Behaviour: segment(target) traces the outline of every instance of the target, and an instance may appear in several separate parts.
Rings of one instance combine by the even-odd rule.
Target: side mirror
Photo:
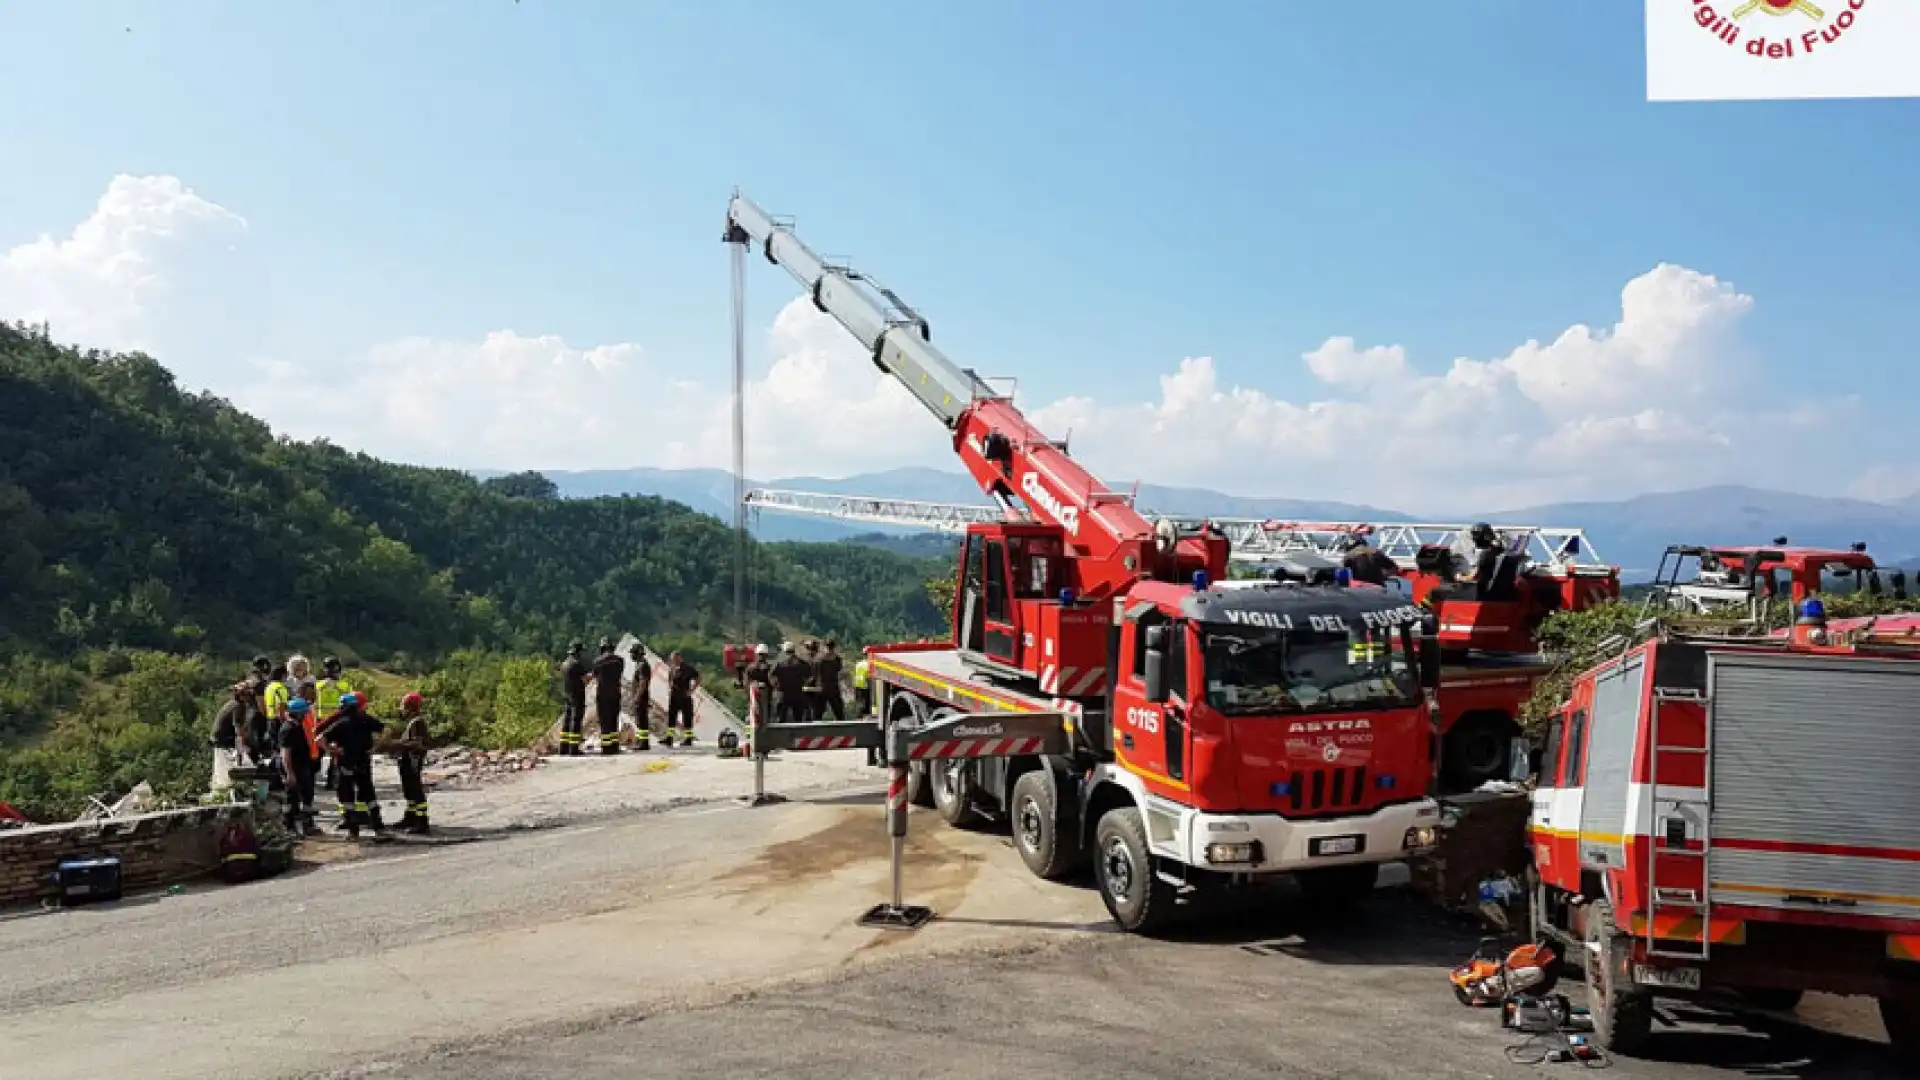
[[[1438,691],[1440,687],[1442,667],[1442,656],[1440,639],[1434,635],[1423,634],[1419,639],[1420,673],[1422,686],[1429,690]]]
[[[1145,654],[1143,676],[1147,700],[1151,703],[1162,704],[1168,700],[1169,694],[1166,677],[1168,638],[1168,629],[1165,625],[1145,628]]]

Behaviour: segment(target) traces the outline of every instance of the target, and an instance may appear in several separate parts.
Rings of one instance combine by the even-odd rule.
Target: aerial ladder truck
[[[1390,589],[1226,580],[1230,544],[1216,529],[1149,522],[1124,495],[1111,491],[974,372],[957,365],[933,345],[927,320],[872,277],[822,260],[782,224],[737,193],[730,203],[724,240],[780,266],[949,432],[956,455],[1006,520],[970,523],[959,554],[951,640],[872,646],[866,650],[882,723],[918,727],[982,713],[981,724],[951,726],[954,738],[992,740],[999,732],[991,717],[1008,713],[1058,713],[1067,729],[1063,754],[944,759],[915,770],[915,800],[961,828],[991,817],[1007,821],[1022,860],[1041,878],[1065,879],[1092,865],[1104,903],[1122,929],[1146,932],[1174,918],[1179,907],[1216,890],[1292,873],[1313,901],[1344,905],[1372,890],[1380,865],[1425,852],[1435,841],[1438,647],[1427,614]]]

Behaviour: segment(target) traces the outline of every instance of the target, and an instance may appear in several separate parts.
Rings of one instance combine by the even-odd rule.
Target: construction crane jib
[[[867,349],[875,365],[895,379],[951,431],[954,449],[983,491],[1011,517],[1017,517],[1016,500],[1037,520],[1059,527],[1073,555],[1074,587],[1089,599],[1116,592],[1134,580],[1191,561],[1201,545],[1189,545],[1184,560],[1157,549],[1154,526],[1121,495],[1110,490],[1028,420],[1007,397],[996,392],[972,371],[956,364],[931,344],[927,321],[869,275],[824,261],[796,237],[792,229],[737,192],[730,202],[724,240],[757,249],[769,261],[786,269],[807,291],[816,307],[840,323]]]

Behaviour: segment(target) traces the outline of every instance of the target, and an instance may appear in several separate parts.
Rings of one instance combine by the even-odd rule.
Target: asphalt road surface
[[[904,1077],[981,1080],[1045,1076],[1098,1076],[1106,1080],[1469,1077],[1525,1076],[1536,1048],[1506,1056],[1524,1037],[1500,1030],[1493,1011],[1459,1007],[1448,990],[1444,972],[1474,945],[1472,934],[1432,924],[1410,905],[1385,897],[1354,927],[1293,931],[1247,919],[1220,931],[1163,942],[1101,933],[1016,956],[942,958],[897,963],[881,970],[705,1009],[665,1013],[592,1031],[482,1046],[378,1073],[393,1080],[503,1080],[510,1077],[564,1076],[574,1080],[681,1080],[689,1076],[815,1080]],[[1662,1034],[1654,1060],[1617,1060],[1608,1075],[1679,1080],[1775,1077],[1815,1079],[1903,1077],[1884,1044],[1820,1033],[1789,1023],[1669,1009],[1674,1026]],[[1570,1073],[1576,1063],[1535,1066]]]
[[[138,1076],[145,1080],[372,1075],[420,1080],[689,1077],[1007,1077],[1096,1071],[1107,1077],[1515,1076],[1493,1013],[1457,1006],[1443,976],[1475,944],[1473,935],[1388,890],[1342,925],[1305,923],[1282,901],[1170,941],[1115,935],[1091,890],[1033,880],[1000,836],[951,830],[916,814],[906,862],[908,899],[931,905],[941,916],[913,935],[861,930],[853,916],[886,895],[885,841],[872,797],[854,795],[749,811],[718,804],[456,846],[382,852],[235,889],[217,886],[67,913],[0,920],[0,1080]],[[1883,1045],[1782,1023],[1752,1024],[1688,1014],[1659,1044],[1663,1062],[1619,1062],[1615,1076],[1694,1078],[1899,1076]]]

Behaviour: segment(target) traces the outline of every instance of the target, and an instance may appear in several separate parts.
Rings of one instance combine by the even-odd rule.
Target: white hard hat
[[[755,655],[764,656],[769,653],[769,647],[765,644],[759,644],[755,646]]]
[[[794,644],[790,641],[783,641],[780,647],[780,651],[783,653],[790,653],[794,651]]]

